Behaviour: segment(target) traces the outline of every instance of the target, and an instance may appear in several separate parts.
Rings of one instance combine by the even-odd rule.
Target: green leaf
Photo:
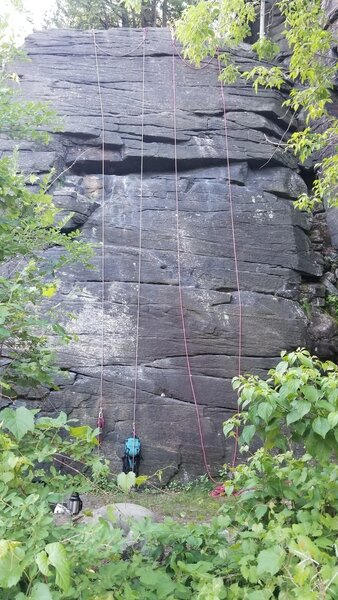
[[[43,550],[36,555],[35,559],[39,569],[42,574],[47,577],[50,575],[49,564],[47,553]]]
[[[36,423],[36,427],[40,429],[45,429],[54,428],[58,429],[63,427],[67,423],[68,419],[68,417],[66,413],[62,411],[61,411],[57,418],[47,417],[41,417],[37,419]]]
[[[4,339],[10,337],[11,335],[10,331],[7,329],[1,326],[0,327],[0,337]]]
[[[0,587],[7,588],[13,587],[20,579],[24,569],[24,562],[25,553],[20,542],[10,540],[0,539]]]
[[[266,402],[263,402],[258,406],[257,413],[267,424],[273,412],[273,408],[270,404]]]
[[[333,429],[337,426],[338,422],[338,411],[337,411],[330,413],[327,418],[328,422],[329,423],[331,428]]]
[[[30,175],[28,179],[29,183],[33,185],[34,184],[39,180],[39,177],[38,176],[34,174],[30,174]]]
[[[313,368],[313,363],[312,359],[308,356],[306,356],[303,352],[301,353],[297,353],[297,357],[300,363],[306,367],[309,368]]]
[[[92,429],[88,426],[84,425],[86,426],[70,427],[69,429],[70,435],[81,440],[88,441],[89,441],[88,437],[88,435],[90,439],[92,436]]]
[[[331,426],[327,418],[321,417],[317,417],[313,422],[312,427],[313,431],[319,435],[324,439],[331,428]]]
[[[270,600],[271,598],[271,594],[269,590],[265,590],[259,589],[261,590],[251,591],[253,592],[248,592],[247,597],[246,595],[247,600]]]
[[[0,305],[0,324],[3,324],[5,321],[9,311],[8,312],[8,307],[4,306],[5,305]]]
[[[241,442],[242,440],[245,444],[249,444],[251,440],[255,434],[256,430],[256,428],[254,425],[250,425],[245,427],[244,427],[243,431],[241,435]]]
[[[228,434],[228,433],[233,430],[234,426],[234,423],[230,421],[225,421],[223,424],[223,433],[226,438]]]
[[[33,585],[32,591],[29,597],[32,600],[53,600],[50,589],[48,585],[44,583],[35,583],[34,587]]]
[[[135,485],[138,487],[144,484],[149,478],[149,476],[143,475],[144,476],[140,476],[136,477],[135,481]]]
[[[135,473],[131,471],[130,472],[126,474],[122,472],[122,473],[118,474],[117,479],[117,484],[120,489],[124,492],[126,493],[135,485],[136,477]]]
[[[35,427],[34,422],[34,415],[37,411],[33,410],[29,410],[24,407],[20,407],[15,410],[11,408],[4,409],[1,413],[1,419],[3,422],[3,426],[10,431],[17,440],[21,440],[27,432],[33,432]]]
[[[261,503],[257,505],[255,509],[255,515],[259,521],[266,513],[268,508],[267,505]]]
[[[275,373],[283,374],[287,371],[288,367],[288,362],[286,361],[282,361],[278,363],[275,370],[277,372]]]
[[[48,555],[49,563],[55,568],[56,572],[55,583],[65,592],[67,592],[70,586],[70,567],[65,548],[63,544],[59,542],[55,542],[46,545],[45,549]]]
[[[42,226],[47,227],[53,225],[55,218],[55,208],[51,208],[46,210],[41,214],[40,219]]]
[[[65,328],[58,323],[54,323],[52,327],[53,331],[58,335],[59,335],[64,338],[68,338],[68,334]]]
[[[140,581],[146,589],[150,589],[156,591],[156,597],[159,598],[164,599],[173,593],[176,587],[170,576],[163,571],[159,572],[159,571],[151,568],[144,565],[144,566],[140,568],[138,574]]]
[[[106,506],[106,513],[108,518],[110,522],[115,523],[116,523],[117,518],[116,509],[113,507],[115,506],[111,504]]]
[[[260,575],[266,574],[275,575],[279,571],[283,564],[285,555],[284,549],[277,545],[262,551],[258,554],[257,563],[257,574]]]
[[[289,413],[288,414],[286,418],[287,424],[289,425],[301,419],[311,410],[311,406],[310,402],[300,400],[292,403],[293,404],[291,405],[296,407]]]
[[[301,390],[306,399],[313,404],[317,402],[318,400],[318,391],[314,386],[306,385],[301,388]]]
[[[50,298],[54,296],[57,290],[57,285],[54,283],[50,283],[45,285],[42,290],[42,295],[45,297]]]

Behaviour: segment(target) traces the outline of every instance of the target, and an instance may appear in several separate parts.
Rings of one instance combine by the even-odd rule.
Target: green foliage
[[[125,493],[126,493],[131,490],[131,488],[135,486],[136,476],[131,470],[130,472],[126,474],[122,471],[117,477],[117,484],[120,489]]]
[[[338,367],[329,361],[323,363],[302,349],[287,354],[282,352],[282,361],[270,372],[267,381],[251,375],[234,379],[233,386],[239,393],[239,401],[243,411],[224,424],[225,434],[231,436],[239,426],[242,430],[239,442],[242,451],[247,452],[255,437],[264,445],[250,456],[247,462],[230,469],[230,475],[223,484],[229,500],[221,512],[229,518],[234,546],[240,554],[240,570],[243,577],[256,590],[265,580],[268,591],[267,597],[290,598],[335,598],[338,592],[338,569],[336,548],[338,525],[337,507],[338,503],[338,467],[332,460],[338,452]],[[247,556],[241,552],[246,546]]]
[[[333,294],[328,294],[325,301],[326,302],[326,306],[331,315],[336,319],[338,319],[338,296],[337,296]]]
[[[256,434],[266,449],[277,448],[283,451],[296,448],[300,442],[318,462],[326,461],[338,452],[338,367],[330,361],[322,362],[309,354],[306,350],[299,349],[288,354],[282,352],[282,361],[269,372],[270,378],[265,381],[256,376],[251,375],[234,379],[233,385],[240,395],[240,405],[246,411],[235,417],[234,422],[226,422],[227,434],[231,424],[235,429],[240,421],[243,426],[240,442],[248,445]]]
[[[129,539],[138,544],[127,550],[120,532],[102,519],[94,526],[68,525],[55,528],[47,505],[62,491],[67,495],[81,480],[81,474],[71,479],[56,468],[63,461],[71,465],[85,463],[96,478],[107,475],[107,467],[92,450],[96,444],[96,433],[84,426],[74,426],[62,412],[57,419],[41,417],[23,408],[14,415],[12,409],[6,409],[0,433],[0,502],[2,506],[0,521],[0,586],[2,600],[19,600],[41,598],[80,600],[161,600],[188,599],[211,600],[274,599],[286,600],[335,599],[338,593],[337,536],[338,466],[328,459],[337,449],[338,414],[337,407],[337,367],[330,362],[322,363],[302,349],[289,354],[283,353],[281,362],[270,373],[267,382],[252,376],[234,379],[234,386],[240,393],[240,402],[245,411],[224,427],[229,435],[238,424],[244,424],[240,442],[241,449],[246,452],[253,434],[260,436],[263,446],[249,457],[248,461],[230,469],[224,484],[226,499],[218,515],[208,523],[182,523],[167,519],[162,524],[143,521],[134,524]],[[118,478],[125,489],[128,477]],[[301,422],[305,426],[299,440]]]
[[[202,60],[210,55],[214,55],[218,48],[229,47],[236,47],[244,38],[250,34],[250,25],[255,19],[255,8],[254,3],[248,3],[244,0],[214,0],[208,1],[202,0],[196,4],[186,9],[181,20],[177,23],[176,28],[178,39],[182,42],[184,55],[199,66]]]
[[[49,125],[55,124],[55,113],[48,104],[40,102],[32,102],[16,98],[19,87],[19,81],[16,74],[10,71],[9,65],[18,58],[24,59],[24,55],[22,51],[17,49],[9,36],[6,16],[0,14],[0,129],[2,133],[19,139],[27,137],[31,139],[47,142],[49,138],[46,128]]]
[[[66,342],[70,339],[58,321],[58,314],[54,311],[42,318],[41,314],[41,304],[47,302],[57,290],[58,283],[56,277],[57,271],[66,265],[78,261],[88,263],[92,250],[78,239],[78,232],[73,232],[67,236],[61,232],[63,221],[54,226],[57,211],[53,205],[51,196],[44,192],[48,181],[42,182],[39,191],[32,191],[25,176],[17,172],[14,158],[0,158],[0,208],[2,216],[0,224],[0,259],[1,271],[8,276],[0,276],[0,351],[4,366],[1,376],[1,383],[6,395],[15,396],[15,387],[34,387],[39,384],[48,386],[52,384],[55,373],[52,354],[48,349],[47,337],[49,333],[58,335]],[[64,249],[56,260],[43,257],[43,251],[53,245]]]
[[[245,71],[242,76],[249,80],[253,80],[253,86],[257,94],[260,86],[270,89],[275,88],[280,89],[280,88],[284,82],[284,78],[279,67],[273,67],[257,66],[249,71]]]
[[[312,210],[315,205],[325,199],[332,206],[337,205],[338,175],[337,141],[338,137],[337,119],[329,115],[327,106],[332,102],[331,98],[334,78],[337,72],[337,63],[329,59],[329,51],[334,41],[332,34],[325,26],[326,19],[321,0],[278,0],[276,4],[280,10],[285,22],[285,35],[291,51],[291,56],[288,68],[274,64],[258,66],[241,74],[239,69],[234,65],[230,53],[222,52],[224,68],[222,79],[229,83],[233,83],[236,76],[252,81],[257,93],[259,86],[279,89],[283,86],[290,90],[284,105],[304,117],[306,124],[305,130],[291,134],[285,146],[304,162],[314,155],[315,160],[324,150],[326,155],[316,165],[319,177],[314,183],[311,195],[303,194],[295,204],[300,210]],[[214,56],[219,48],[232,48],[244,40],[250,31],[249,25],[255,18],[255,8],[257,2],[248,3],[243,0],[223,0],[223,2],[202,0],[194,6],[187,9],[177,26],[177,35],[183,46],[184,55],[198,65],[209,55]],[[278,52],[278,46],[265,36],[252,46],[260,60],[271,61]],[[324,131],[320,131],[316,125],[318,119],[325,119],[326,123]]]
[[[265,36],[263,38],[258,40],[257,42],[252,45],[252,49],[253,48],[257,54],[259,60],[272,61],[278,54],[280,49],[278,45]]]
[[[98,475],[104,466],[93,451],[97,444],[95,432],[89,431],[85,439],[82,427],[76,427],[67,420],[67,416],[62,412],[57,419],[38,416],[36,411],[21,407],[16,410],[8,408],[1,412],[0,445],[0,503],[1,507],[0,530],[0,593],[3,600],[28,598],[60,598],[72,590],[71,574],[77,567],[78,549],[82,547],[83,551],[88,541],[89,532],[74,532],[72,525],[55,528],[49,503],[60,499],[60,494],[69,494],[84,478],[79,472],[76,476],[64,474],[58,468],[66,463],[77,473],[73,465],[82,464],[93,473]],[[86,571],[86,557],[82,568]],[[93,539],[95,544],[95,532],[91,532]]]
[[[195,479],[192,480],[187,483],[182,482],[177,480],[173,480],[169,483],[168,488],[173,491],[180,491],[189,493],[194,491],[203,493],[203,491],[206,493],[210,492],[213,486],[206,474],[204,474]]]
[[[0,159],[0,357],[1,363],[0,384],[3,396],[14,399],[19,389],[40,385],[52,386],[56,370],[53,365],[53,356],[48,347],[48,334],[58,335],[66,343],[70,338],[63,327],[58,323],[59,315],[55,312],[48,312],[45,305],[45,317],[42,317],[41,305],[47,303],[57,290],[58,282],[56,277],[58,270],[70,263],[81,261],[87,265],[92,252],[89,246],[80,241],[76,231],[66,236],[61,232],[64,220],[55,221],[59,211],[54,207],[51,196],[47,193],[53,173],[40,180],[35,174],[25,175],[19,172],[16,155],[5,156]],[[10,137],[28,137],[35,140],[47,140],[48,136],[44,128],[54,113],[45,105],[16,100],[16,89],[8,87],[9,77],[6,70],[8,62],[17,56],[17,50],[3,38],[0,42],[0,55],[4,69],[0,75],[0,127]],[[48,259],[43,251],[53,247],[60,247],[60,252],[57,259]],[[4,35],[5,21],[0,23],[0,34]]]
[[[77,29],[88,29],[92,28],[101,29],[108,29],[112,27],[152,27],[161,26],[166,27],[168,23],[180,17],[185,7],[192,2],[189,0],[125,0],[121,2],[117,0],[57,0],[56,4],[56,8],[49,18],[48,25],[53,25],[59,27],[69,27]]]

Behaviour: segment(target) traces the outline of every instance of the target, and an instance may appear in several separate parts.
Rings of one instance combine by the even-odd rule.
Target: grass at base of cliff
[[[180,522],[206,522],[213,518],[219,509],[226,500],[225,498],[214,498],[209,494],[213,486],[204,484],[200,485],[197,484],[174,490],[154,488],[141,488],[137,490],[133,490],[126,494],[118,491],[114,491],[102,493],[87,493],[80,497],[83,497],[84,510],[97,508],[107,504],[127,502],[138,504],[152,511],[158,515],[164,517],[171,517]]]

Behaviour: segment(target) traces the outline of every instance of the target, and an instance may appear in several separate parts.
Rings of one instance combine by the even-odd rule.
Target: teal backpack
[[[122,459],[123,461],[123,470],[125,474],[132,471],[138,476],[139,468],[141,457],[141,442],[138,436],[131,436],[126,439],[124,443],[124,455]]]

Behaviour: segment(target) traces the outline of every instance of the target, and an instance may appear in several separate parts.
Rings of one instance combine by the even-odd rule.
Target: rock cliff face
[[[77,315],[71,326],[79,341],[58,349],[59,363],[70,375],[59,381],[61,389],[38,401],[49,412],[61,410],[95,427],[100,384],[102,303],[101,239],[104,225],[105,239],[103,392],[106,428],[103,450],[115,471],[119,469],[124,437],[132,433],[138,285],[143,44],[141,31],[117,29],[96,33],[97,50],[105,131],[104,178],[101,161],[102,126],[93,33],[61,30],[39,32],[27,39],[26,48],[30,61],[16,65],[25,97],[50,101],[63,119],[63,132],[54,136],[48,148],[21,143],[20,163],[26,171],[47,172],[53,165],[62,175],[54,185],[54,201],[68,213],[74,213],[65,229],[80,227],[85,239],[97,245],[93,270],[75,269],[65,271],[56,301],[62,303],[63,312]],[[224,444],[221,422],[236,409],[236,397],[230,386],[238,367],[239,297],[236,283],[226,161],[222,98],[214,62],[199,71],[184,64],[174,49],[176,78],[179,227],[183,303],[193,381],[196,389],[208,460],[214,471],[231,457],[231,449]],[[242,308],[242,371],[263,375],[275,363],[280,351],[307,344],[307,319],[299,303],[303,281],[316,281],[322,274],[321,258],[311,247],[307,217],[293,210],[293,199],[306,188],[294,158],[277,146],[289,123],[280,92],[263,90],[257,96],[249,84],[242,83],[225,88],[235,229]],[[169,466],[164,475],[168,479],[176,473],[182,478],[204,472],[194,404],[187,371],[179,304],[174,165],[173,48],[168,30],[148,30],[145,42],[144,164],[140,304],[136,426],[143,443],[143,473]],[[236,59],[245,69],[255,61],[252,54],[243,50]],[[102,213],[102,185],[105,199],[105,220]],[[10,148],[9,142],[1,141],[3,152]],[[56,247],[49,250],[51,259],[59,251]]]

